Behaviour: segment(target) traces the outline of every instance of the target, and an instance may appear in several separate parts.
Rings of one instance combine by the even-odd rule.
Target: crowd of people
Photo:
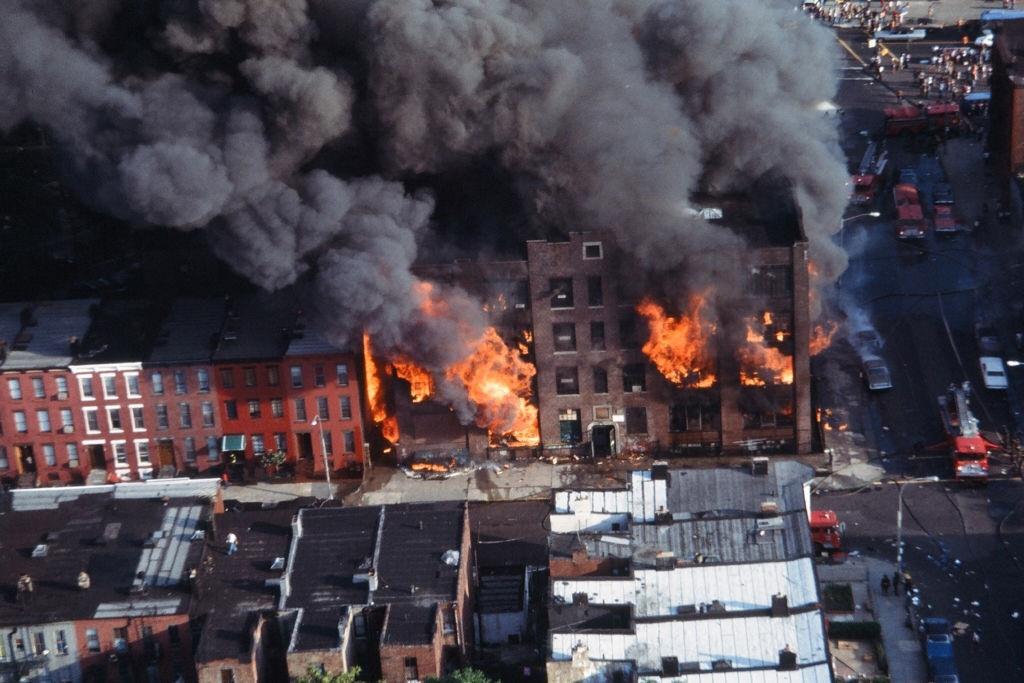
[[[977,90],[979,86],[986,86],[991,75],[990,47],[964,47],[939,49],[935,47],[929,64],[923,65],[915,71],[914,77],[921,97],[925,98],[934,95],[941,101],[954,100]]]

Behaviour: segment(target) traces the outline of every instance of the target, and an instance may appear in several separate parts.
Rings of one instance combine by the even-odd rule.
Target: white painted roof
[[[636,622],[634,632],[554,632],[551,636],[551,660],[571,660],[573,649],[578,645],[586,646],[590,660],[636,661],[639,671],[661,671],[663,657],[676,657],[679,662],[698,662],[702,670],[711,671],[712,661],[730,660],[734,669],[777,668],[779,652],[788,645],[796,654],[798,664],[816,664],[825,662],[827,657],[823,622],[820,612],[810,611],[783,617],[739,617],[735,618]]]
[[[171,479],[156,479],[139,482],[128,482],[115,484],[28,489],[15,489],[10,492],[12,499],[12,510],[17,511],[54,509],[64,502],[76,500],[83,495],[110,494],[119,499],[179,498],[187,497],[210,498],[216,496],[219,489],[219,480],[215,478],[192,479],[186,478],[175,478]]]
[[[570,603],[574,594],[586,593],[590,604],[635,605],[635,617],[676,616],[681,605],[697,606],[717,600],[730,612],[771,608],[772,595],[785,594],[791,609],[816,604],[818,600],[812,559],[802,558],[793,561],[721,565],[696,565],[666,570],[637,570],[633,577],[554,579],[551,583],[552,595]]]

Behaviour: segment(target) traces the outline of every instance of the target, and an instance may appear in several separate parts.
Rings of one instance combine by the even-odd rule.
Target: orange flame
[[[487,428],[493,441],[503,439],[526,445],[539,444],[538,410],[530,401],[532,392],[531,383],[536,370],[533,365],[523,360],[518,353],[507,346],[494,327],[488,327],[468,357],[447,369],[445,374],[449,380],[461,383],[465,388],[469,398],[477,407],[477,426]]]
[[[368,401],[373,421],[379,425],[384,438],[393,443],[397,443],[399,436],[399,431],[396,417],[388,413],[382,382],[382,372],[377,362],[373,357],[369,334],[363,333],[363,348]]]
[[[764,335],[759,333],[748,324],[747,329],[746,342],[738,351],[738,359],[741,365],[740,374],[740,383],[747,386],[765,386],[769,383],[774,384],[792,384],[794,379],[793,361],[792,357],[783,353],[777,348],[769,347],[764,344]]]
[[[410,359],[404,356],[398,356],[391,360],[390,366],[396,376],[410,383],[410,393],[413,403],[419,403],[430,397],[434,391],[433,379],[428,371],[416,364]]]
[[[838,329],[838,325],[833,321],[827,321],[826,323],[814,325],[809,343],[809,351],[811,356],[816,355],[827,349],[831,344],[834,336]]]
[[[677,385],[699,388],[707,388],[714,385],[716,378],[713,373],[714,365],[708,346],[709,339],[715,334],[715,325],[703,318],[703,310],[706,303],[706,295],[692,295],[687,311],[677,317],[668,316],[663,307],[648,298],[638,303],[637,312],[648,321],[649,337],[642,350],[651,360],[665,378]]]

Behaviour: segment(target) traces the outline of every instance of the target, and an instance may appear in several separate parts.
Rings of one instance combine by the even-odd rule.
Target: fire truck
[[[960,109],[957,103],[937,103],[920,107],[909,105],[884,108],[885,122],[884,128],[886,136],[896,136],[904,134],[911,135],[928,132],[958,131],[961,124]]]
[[[843,562],[846,558],[847,554],[842,544],[843,536],[845,529],[845,524],[840,522],[835,512],[831,510],[814,510],[809,512],[809,521],[811,536],[816,557],[825,558],[832,563]]]
[[[982,483],[987,483],[989,468],[988,455],[990,450],[998,450],[999,446],[985,439],[980,432],[978,421],[969,408],[970,383],[965,381],[961,385],[951,384],[944,395],[938,397],[939,409],[947,439],[946,444],[951,454],[955,480],[960,481]]]
[[[901,183],[894,186],[893,195],[897,215],[896,228],[896,238],[901,239],[925,239],[927,224],[920,201],[918,191],[914,185]]]
[[[853,192],[850,200],[850,204],[859,205],[869,204],[874,201],[883,182],[883,174],[887,164],[887,155],[885,151],[878,151],[877,143],[871,142],[868,147],[861,161],[856,174],[851,177]]]

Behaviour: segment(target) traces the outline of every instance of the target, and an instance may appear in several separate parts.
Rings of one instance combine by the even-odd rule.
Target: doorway
[[[103,444],[96,444],[87,446],[89,456],[89,460],[92,469],[101,469],[105,470],[107,468],[107,464]]]
[[[595,458],[604,457],[609,457],[615,454],[616,450],[615,437],[615,425],[594,425],[591,430],[591,439],[592,453]]]
[[[15,447],[17,467],[19,474],[33,473],[37,473],[37,466],[32,445],[19,445]]]
[[[158,439],[156,444],[157,446],[157,462],[159,467],[175,466],[175,461],[173,443],[172,439]]]
[[[311,433],[307,432],[296,433],[296,435],[299,457],[304,460],[312,460],[314,456]]]

